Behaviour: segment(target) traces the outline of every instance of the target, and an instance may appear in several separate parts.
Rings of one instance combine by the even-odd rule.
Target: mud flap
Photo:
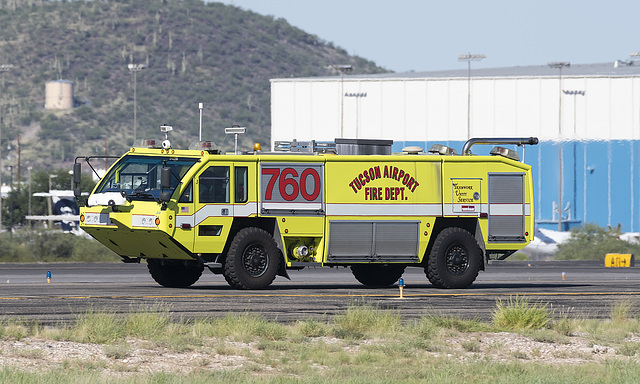
[[[488,259],[488,255],[486,251],[484,239],[482,233],[479,222],[477,221],[476,220],[475,232],[474,236],[480,247],[482,251],[482,255],[483,255],[480,267],[480,270],[485,271],[485,259],[489,260]]]
[[[286,262],[282,253],[281,251],[280,254],[280,262],[279,269],[277,273],[278,276],[281,276],[291,281],[286,269]]]

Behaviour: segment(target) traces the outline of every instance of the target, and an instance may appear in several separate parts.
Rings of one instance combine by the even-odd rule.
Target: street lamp
[[[559,97],[558,130],[558,138],[559,142],[558,151],[559,180],[558,189],[558,204],[557,208],[558,212],[558,231],[562,231],[562,145],[561,141],[562,135],[562,69],[565,67],[570,67],[570,62],[549,62],[548,65],[551,68],[557,68],[559,71]]]
[[[2,229],[2,197],[1,193],[2,179],[2,148],[1,144],[2,134],[2,126],[3,122],[2,117],[2,92],[4,85],[4,74],[13,68],[13,64],[0,64],[0,73],[2,76],[0,84],[0,232]]]
[[[343,124],[344,110],[344,97],[343,84],[344,74],[352,71],[353,67],[350,65],[331,65],[326,68],[336,71],[340,72],[340,97],[341,101],[340,110],[340,117],[341,121],[340,130],[340,137],[343,138],[344,136]]]
[[[13,202],[14,198],[13,197],[13,166],[10,165],[6,168],[8,168],[10,175],[10,185],[9,200],[10,222],[9,227],[10,231],[10,235],[13,231],[13,220],[14,216],[13,213],[14,209]]]
[[[359,100],[364,97],[368,97],[366,92],[361,92],[359,93],[346,93],[345,92],[344,97],[351,97],[355,98],[356,104],[356,138],[359,138]]]
[[[50,174],[49,177],[49,192],[51,192],[52,188],[52,180],[53,178],[57,178],[57,175],[53,174]]]
[[[52,179],[57,177],[58,176],[54,174],[50,174],[49,177],[49,195],[50,195],[47,200],[48,204],[48,215],[51,216],[53,215],[53,203],[51,194],[52,188]],[[53,220],[49,220],[49,229],[53,228]]]
[[[467,54],[462,54],[458,56],[458,61],[466,61],[468,64],[468,94],[467,117],[467,121],[468,125],[467,130],[467,138],[471,138],[470,119],[471,97],[471,61],[479,61],[487,57],[483,54],[473,54],[469,53]]]
[[[577,218],[577,153],[576,145],[577,133],[577,95],[584,96],[586,91],[582,90],[563,90],[562,92],[566,95],[572,95],[574,100],[573,129],[573,202],[572,206],[573,210],[573,216]],[[586,203],[586,197],[584,197],[585,201]]]
[[[139,64],[129,63],[128,66],[129,71],[133,73],[134,83],[134,144],[137,138],[137,72],[141,71],[141,70],[146,68],[148,66],[145,64]]]
[[[29,181],[28,190],[28,213],[30,217],[32,214],[32,187],[32,183],[31,172],[34,168],[32,166],[28,166],[28,183]]]

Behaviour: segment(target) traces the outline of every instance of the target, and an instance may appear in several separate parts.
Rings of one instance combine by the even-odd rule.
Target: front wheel
[[[240,289],[262,289],[267,287],[272,283],[275,278],[279,268],[280,258],[280,254],[276,244],[272,236],[266,231],[259,228],[251,227],[240,230],[235,236],[229,248],[224,265],[223,274],[226,280],[232,287]]]
[[[386,264],[388,265],[374,264],[357,264],[351,266],[352,273],[357,280],[364,285],[374,287],[386,287],[395,283],[402,275],[405,269],[405,265]]]
[[[443,229],[437,236],[428,260],[428,264],[425,270],[427,276],[430,282],[435,286],[439,288],[465,288],[471,285],[475,280],[479,272],[482,260],[482,251],[476,240],[468,231],[455,227]]]
[[[190,286],[198,281],[204,269],[203,265],[196,261],[184,260],[147,259],[148,269],[153,279],[159,284],[166,287],[178,288],[182,288]]]

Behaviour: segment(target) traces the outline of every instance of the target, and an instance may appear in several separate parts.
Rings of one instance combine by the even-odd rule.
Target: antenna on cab
[[[225,134],[234,134],[235,138],[235,149],[234,153],[239,155],[238,146],[238,135],[240,134],[244,134],[246,131],[246,127],[241,127],[235,124],[233,126],[229,128],[225,128]]]

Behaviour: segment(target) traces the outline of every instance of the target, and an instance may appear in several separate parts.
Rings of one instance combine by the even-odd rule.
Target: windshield
[[[131,199],[149,199],[154,200],[158,198],[161,191],[161,169],[165,166],[170,168],[172,173],[171,184],[171,189],[164,189],[173,193],[179,182],[187,171],[197,162],[198,159],[161,157],[137,156],[128,155],[121,159],[109,172],[102,180],[95,193],[112,192],[119,192],[124,191]]]

